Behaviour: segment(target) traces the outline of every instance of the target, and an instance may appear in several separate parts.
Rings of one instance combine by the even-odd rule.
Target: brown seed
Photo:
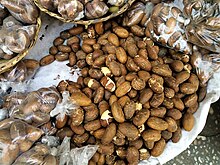
[[[98,152],[101,153],[101,157],[103,154],[103,156],[107,155],[111,155],[114,151],[114,144],[112,143],[108,143],[110,144],[99,144]],[[102,164],[104,165],[104,163]],[[98,163],[99,165],[99,162]]]
[[[72,141],[75,143],[80,144],[84,143],[88,140],[89,136],[89,134],[85,132],[84,134],[80,135],[75,135],[72,137]]]
[[[191,131],[193,128],[195,119],[193,115],[192,114],[187,112],[187,113],[184,114],[183,117],[182,121],[183,127],[186,131]]]
[[[182,136],[182,130],[179,126],[177,130],[177,131],[174,132],[172,137],[172,141],[173,143],[177,143],[180,139]]]
[[[71,124],[75,126],[78,126],[83,122],[84,118],[84,110],[83,109],[79,107],[80,108],[75,109],[73,112],[72,111],[70,116],[71,122]]]
[[[71,52],[69,55],[69,64],[70,66],[74,66],[76,63],[76,56],[74,52]]]
[[[122,47],[118,47],[116,50],[116,56],[118,60],[120,63],[125,64],[127,60],[127,55],[125,51]]]
[[[190,73],[186,71],[183,71],[179,73],[176,75],[176,81],[179,85],[180,84],[184,82],[189,79],[190,75]]]
[[[142,148],[140,149],[139,150],[139,154],[140,160],[146,160],[150,158],[150,154],[147,149],[143,148]]]
[[[183,69],[184,65],[182,61],[178,60],[174,60],[170,65],[173,70],[177,72],[181,72]]]
[[[90,69],[89,70],[89,76],[92,78],[97,79],[97,80],[102,78],[103,76],[103,74],[100,69],[96,69],[92,68]]]
[[[92,53],[93,51],[93,47],[92,49],[91,45],[85,44],[83,43],[81,47],[84,52],[88,54],[88,53]]]
[[[148,55],[150,59],[155,60],[158,58],[159,48],[158,46],[149,46],[147,42],[147,47]]]
[[[165,119],[168,124],[168,126],[167,130],[170,132],[175,132],[176,131],[178,127],[176,121],[174,119],[170,117],[166,117]]]
[[[117,36],[118,35],[113,34],[115,33],[110,33],[108,36],[108,41],[114,45],[117,46],[119,46],[119,40]]]
[[[118,35],[116,36],[119,36],[121,38],[127,38],[129,36],[129,32],[124,28],[119,26],[115,27],[114,26],[113,31],[114,33]]]
[[[70,53],[72,51],[71,47],[64,45],[59,45],[58,48],[59,51],[63,53]]]
[[[139,149],[143,146],[143,142],[142,138],[140,138],[138,139],[133,141],[129,141],[129,146],[133,146],[138,149]]]
[[[170,66],[166,64],[162,64],[160,65],[154,66],[152,69],[153,72],[157,74],[165,77],[169,77],[172,76],[172,70],[168,67]]]
[[[129,102],[130,102],[130,98],[127,96],[122,96],[118,101],[122,108],[124,108],[125,105]],[[125,116],[126,116],[126,115],[125,114]]]
[[[116,134],[116,125],[113,123],[111,123],[106,129],[104,134],[103,135],[102,139],[101,140],[102,144],[109,144],[113,139]]]
[[[104,134],[105,134],[105,128],[101,128],[99,129],[95,131],[94,130],[93,136],[98,139],[102,139]]]
[[[72,99],[73,103],[75,103],[80,106],[87,106],[91,104],[91,101],[84,93],[80,92],[74,92],[71,96],[71,101]]]
[[[83,40],[83,44],[92,45],[96,44],[96,39],[90,38],[85,39]]]
[[[179,98],[177,97],[173,97],[172,100],[174,104],[174,107],[180,110],[181,112],[184,108],[184,104],[183,101]]]
[[[165,130],[168,128],[168,123],[162,119],[157,117],[150,117],[147,121],[147,125],[151,128],[157,130],[162,130],[160,131]]]
[[[124,114],[126,119],[131,119],[135,113],[136,109],[136,105],[132,100],[130,103],[129,101],[126,105],[125,103],[124,110]]]
[[[100,127],[101,129],[101,124],[99,119],[95,120],[89,122],[84,125],[85,130],[88,131],[94,131],[99,129]]]
[[[126,63],[126,66],[129,71],[131,71],[138,72],[140,69],[140,67],[136,64],[132,58],[128,57],[128,59]]]
[[[127,81],[131,81],[136,78],[138,78],[137,74],[135,72],[132,72],[128,73],[125,77],[125,78]]]
[[[153,141],[151,142],[159,141],[161,138],[161,131],[150,129],[148,129],[142,133],[142,136],[145,141]]]
[[[164,91],[165,97],[169,98],[173,98],[175,94],[175,91],[173,89],[166,87],[165,86]]]
[[[111,106],[111,110],[113,117],[117,122],[121,123],[125,121],[125,119],[124,114],[121,107],[117,101],[113,102]]]
[[[130,82],[126,81],[120,85],[116,90],[115,93],[117,97],[121,97],[127,94],[131,89],[131,87]]]
[[[196,104],[198,99],[198,95],[195,93],[191,95],[190,95],[185,98],[184,99],[184,103],[186,107],[191,107]]]
[[[116,86],[114,82],[115,81],[112,81],[109,77],[105,76],[100,80],[100,81],[104,88],[111,92],[114,92],[116,88]]]
[[[62,140],[66,137],[72,137],[74,133],[73,132],[70,128],[66,127],[63,128],[59,130],[58,131],[56,134],[57,137],[60,137],[58,138]]]
[[[144,36],[144,29],[137,25],[133,25],[132,27],[131,25],[131,31],[135,36],[139,36],[140,37]]]
[[[66,116],[65,114],[63,118],[62,119],[60,115],[58,115],[57,117],[56,115],[56,120],[55,124],[56,128],[60,129],[60,128],[64,127],[67,122],[68,118],[67,114]]]
[[[72,35],[78,35],[82,33],[84,29],[83,26],[76,26],[78,27],[74,27],[70,29],[69,28],[69,33]]]
[[[169,109],[167,112],[167,116],[171,117],[175,120],[179,120],[182,116],[182,113],[177,109],[172,108],[174,109]]]
[[[56,46],[61,45],[65,42],[64,41],[62,38],[58,37],[53,41],[53,45]]]
[[[166,131],[167,130],[161,132],[162,138],[163,138],[167,141],[172,138],[172,132]]]
[[[59,53],[55,55],[55,59],[58,61],[64,61],[69,59],[69,54],[67,53]]]
[[[163,102],[164,100],[164,93],[160,93],[162,94],[154,94],[150,101],[150,105],[155,108],[159,107]]]
[[[95,92],[94,97],[94,103],[96,104],[102,101],[103,100],[104,92],[104,88],[103,87],[99,87]]]
[[[83,108],[85,111],[85,118],[84,116],[85,121],[90,121],[94,120],[98,117],[99,113],[99,111],[96,105],[94,104],[92,104],[88,106],[84,106]]]
[[[55,57],[52,55],[48,55],[44,57],[40,60],[40,65],[43,66],[49,65],[50,64],[55,61]]]
[[[134,117],[133,116],[133,121],[134,125],[139,126],[140,126],[146,122],[150,115],[150,111],[147,109],[143,109],[139,111],[138,111]]]
[[[133,124],[125,122],[122,123],[121,122],[118,126],[118,129],[123,135],[132,140],[136,140],[138,138],[139,134],[138,130]]]
[[[113,61],[109,63],[109,68],[114,76],[120,76],[121,75],[121,71],[119,63],[115,61]]]
[[[78,126],[76,126],[72,125],[72,121],[70,125],[70,126],[73,132],[79,135],[80,135],[84,134],[85,130],[82,124]]]
[[[146,71],[140,70],[138,73],[139,78],[140,78],[146,82],[147,82],[150,77],[150,73]]]
[[[111,95],[109,99],[109,104],[110,106],[119,99],[114,95]]]
[[[163,84],[157,81],[157,79],[153,77],[152,77],[148,80],[148,84],[151,89],[156,93],[162,93],[164,90]]]
[[[99,33],[97,34],[102,35],[104,32],[104,26],[102,22],[97,23],[95,25],[95,29],[96,33]]]
[[[184,83],[180,85],[180,91],[185,94],[192,94],[196,92],[197,90],[197,88],[195,84],[189,83]]]
[[[151,64],[147,59],[142,56],[137,55],[137,56],[134,57],[134,62],[142,69],[146,71],[150,71],[151,69]]]
[[[140,90],[144,89],[146,85],[145,81],[143,81],[143,80],[139,78],[134,78],[136,79],[133,79],[131,83],[132,87],[136,90]]]
[[[151,151],[151,155],[155,157],[157,157],[162,154],[165,148],[166,144],[165,140],[162,138],[157,142],[155,143],[154,147]]]
[[[53,46],[51,47],[50,47],[49,52],[51,55],[55,55],[59,52],[58,51],[57,47]]]
[[[198,100],[199,102],[203,101],[204,97],[205,98],[207,91],[207,87],[204,87],[200,88],[198,96]]]
[[[127,155],[126,158],[129,163],[136,163],[134,164],[138,163],[139,159],[139,152],[137,148],[133,147],[128,147],[127,151]]]
[[[80,39],[76,36],[74,36],[70,38],[67,40],[67,45],[70,45],[75,44],[80,42]]]
[[[135,57],[138,53],[138,46],[137,48],[136,44],[128,44],[127,46],[127,50],[128,54],[132,57]]]
[[[151,116],[163,118],[165,116],[166,112],[167,112],[165,107],[157,107],[159,108],[154,108],[150,109],[150,114]]]

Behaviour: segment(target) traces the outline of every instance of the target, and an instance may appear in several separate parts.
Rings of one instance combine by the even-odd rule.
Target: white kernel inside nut
[[[143,148],[138,151],[141,153],[147,153],[148,152],[147,149]]]
[[[142,125],[138,127],[140,133],[142,133],[145,129],[145,125],[143,123]]]
[[[142,104],[140,103],[135,103],[136,107],[136,110],[141,110],[142,108]]]
[[[108,77],[107,78],[107,82],[105,86],[107,86],[111,84],[113,84],[113,87],[111,88],[111,92],[115,91],[115,89],[116,87],[114,82]]]
[[[91,78],[88,83],[88,87],[91,88],[94,82],[93,78],[92,80]]]
[[[101,116],[101,120],[107,120],[108,122],[108,119],[114,118],[109,115],[111,112],[108,110],[106,110],[106,112],[105,110]]]
[[[115,142],[117,140],[117,136],[116,135],[113,139]]]
[[[109,68],[107,67],[101,67],[101,71],[105,76],[111,74],[111,72]]]

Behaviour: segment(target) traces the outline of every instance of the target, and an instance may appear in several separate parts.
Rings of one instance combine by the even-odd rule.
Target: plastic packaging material
[[[186,33],[188,41],[198,46],[202,47],[211,51],[219,53],[220,51],[220,37],[219,39],[220,33],[220,3],[213,3],[201,0],[196,1],[194,0],[193,1],[189,1],[187,4],[185,1],[184,12],[185,16],[189,18],[190,18],[191,21],[190,21],[189,25],[186,26]]]
[[[24,92],[26,89],[30,79],[34,76],[39,67],[39,62],[35,60],[31,59],[25,59],[16,64],[16,66],[8,71],[0,75],[0,95],[5,95],[8,90],[10,89],[11,92]]]
[[[28,93],[26,97],[22,103],[18,106],[13,109],[14,110],[10,112],[10,117],[21,119],[32,125],[36,126],[40,126],[46,123],[50,120],[50,116],[49,114],[56,106],[56,105],[60,98],[60,96],[55,87],[50,87],[48,88],[42,88],[36,91],[35,91]]]
[[[199,48],[195,47],[194,47],[192,56],[191,57],[191,62],[196,69],[196,70],[198,77],[203,85],[205,85],[208,81],[213,75],[220,67],[220,54],[214,54],[212,53],[204,54],[199,51]]]
[[[1,152],[0,159],[0,164],[4,165],[8,165],[12,164],[19,154],[21,154],[26,151],[30,149],[33,144],[40,138],[43,133],[43,131],[39,129],[29,125],[26,123],[19,120],[13,119],[6,119],[0,122],[0,148]]]
[[[26,24],[35,24],[37,20],[37,18],[39,14],[39,12],[37,8],[32,0],[10,0],[12,1],[5,0],[1,0],[0,4],[1,3],[4,7],[6,7],[13,17],[14,17],[18,20]]]
[[[57,152],[59,157],[60,162],[60,165],[67,165],[65,164],[72,165],[79,165],[77,164],[83,165],[87,165],[89,160],[90,160],[95,153],[97,151],[98,147],[97,145],[88,145],[84,147],[78,148],[76,148],[70,149],[70,139],[69,137],[65,137],[63,141],[59,147]]]
[[[109,7],[105,4],[106,3],[100,0],[94,0],[92,1],[87,3],[85,7],[86,9],[85,14],[88,19],[100,18],[101,17],[107,13],[109,9]]]
[[[59,144],[59,138],[55,136],[52,136],[46,135],[42,137],[41,140],[42,143],[50,147],[57,147]]]
[[[35,144],[37,145],[33,147],[28,151],[20,155],[13,164],[14,165],[28,164],[39,165],[58,165],[59,163],[56,157],[50,154],[50,147],[49,147],[44,144]]]
[[[72,1],[66,0],[61,0],[59,3],[58,7],[58,11],[62,16],[63,17],[66,19],[77,20],[79,20],[84,17],[83,5],[80,1],[76,0],[70,0]]]
[[[64,91],[62,94],[62,102],[57,104],[57,106],[50,112],[50,116],[52,117],[57,116],[59,116],[60,120],[63,120],[66,114],[67,115],[71,115],[71,112],[76,109],[80,107],[73,103],[74,102],[70,99],[70,95],[68,91]]]
[[[183,16],[183,14],[180,9],[179,9],[172,4],[160,3],[154,7],[153,11],[149,20],[147,24],[146,31],[146,35],[162,45],[171,48],[173,48],[179,51],[183,52],[187,54],[191,54],[192,52],[192,48],[191,44],[188,43],[187,40],[185,33],[185,23],[189,20]]]

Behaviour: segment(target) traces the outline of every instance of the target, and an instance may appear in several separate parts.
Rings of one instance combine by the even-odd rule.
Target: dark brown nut
[[[80,106],[86,106],[90,105],[92,101],[90,101],[92,100],[88,98],[84,93],[80,92],[74,92],[73,94],[72,92],[71,98],[71,102],[72,100],[74,104],[75,103]]]
[[[158,58],[159,48],[158,46],[149,46],[147,42],[147,47],[148,55],[150,59],[155,60]]]
[[[94,97],[94,103],[96,103],[96,104],[102,101],[104,94],[104,88],[103,87],[99,87],[95,92]]]
[[[139,78],[134,78],[136,79],[133,79],[131,83],[132,87],[136,90],[140,90],[144,89],[146,85],[145,81],[143,81],[143,80]]]
[[[163,105],[168,109],[169,109],[173,108],[174,104],[172,100],[173,99],[167,98],[165,97],[163,102],[162,105]]]
[[[62,119],[60,115],[59,115],[57,116],[56,117],[55,125],[57,129],[58,128],[59,129],[64,127],[67,122],[68,118],[67,114],[66,116],[65,114],[63,118]]]
[[[140,99],[140,103],[143,104],[147,103],[151,98],[153,95],[153,91],[149,88],[145,88],[147,89],[144,89],[141,91],[139,99]]]
[[[104,32],[104,26],[102,22],[98,22],[100,23],[96,23],[95,26],[95,30],[97,34],[102,35]]]
[[[64,39],[63,39],[59,37],[57,38],[53,41],[53,45],[56,46],[62,45],[64,43]]]
[[[150,101],[150,105],[155,108],[159,107],[163,102],[164,100],[164,93],[160,93],[162,94],[154,94]]]
[[[148,119],[150,115],[150,111],[147,109],[143,109],[139,111],[138,111],[134,117],[133,116],[133,121],[134,125],[139,126],[140,126],[145,123]]]
[[[103,77],[100,81],[103,87],[107,90],[111,92],[114,92],[116,88],[116,86],[114,82],[115,81],[112,81],[109,77],[105,76],[106,77]]]
[[[139,160],[139,152],[137,148],[133,147],[128,147],[127,151],[127,155],[126,158],[128,162],[134,164],[132,163],[138,164]]]
[[[82,124],[78,126],[76,126],[72,125],[72,121],[70,125],[70,126],[73,132],[79,135],[80,135],[84,134],[85,130]]]
[[[105,63],[106,57],[107,56],[103,55],[98,57],[94,60],[93,65],[93,66],[98,68]],[[104,73],[103,72],[103,74],[104,74]]]
[[[148,59],[142,56],[136,55],[134,58],[134,62],[142,69],[146,71],[150,71],[152,67],[151,68],[151,63],[147,60]]]
[[[96,44],[96,39],[91,38],[87,38],[83,40],[83,44],[91,45],[91,46],[95,44]]]
[[[192,94],[196,92],[197,90],[197,88],[195,84],[189,83],[184,83],[180,85],[180,91],[185,94]]]
[[[58,51],[57,47],[53,46],[51,47],[50,47],[49,52],[51,55],[55,55],[59,52]]]
[[[170,132],[166,130],[161,132],[162,138],[166,140],[167,141],[172,138],[172,132]]]
[[[92,68],[89,70],[89,74],[91,78],[97,79],[101,79],[103,76],[103,72],[102,74],[101,70]]]
[[[135,72],[132,72],[128,73],[125,77],[125,78],[127,81],[131,81],[136,78],[138,78],[137,74]]]
[[[172,76],[172,71],[169,67],[169,65],[165,64],[159,64],[161,65],[153,66],[152,70],[154,74],[155,73],[162,76],[167,77],[168,77]]]
[[[75,143],[80,144],[84,143],[88,140],[89,136],[89,134],[87,133],[85,133],[81,135],[75,135],[72,137],[72,141]]]
[[[163,118],[165,116],[166,112],[167,112],[165,107],[157,107],[159,108],[154,108],[150,109],[150,116],[158,117]]]
[[[113,143],[118,146],[121,146],[125,145],[126,141],[124,138],[120,138],[116,136],[113,138]]]
[[[132,124],[131,123],[123,122],[125,123],[120,123],[118,126],[118,128],[119,132],[123,134],[125,136],[130,140],[136,140],[139,136],[139,132],[137,128]]]
[[[179,98],[177,97],[173,97],[172,100],[174,104],[174,107],[180,110],[181,112],[184,108],[184,104],[183,101]]]
[[[124,28],[119,26],[115,27],[114,26],[113,31],[116,35],[117,34],[118,37],[123,38],[127,38],[129,36],[129,32]]]
[[[93,132],[93,136],[98,139],[102,139],[103,136],[105,132],[105,128],[101,128]]]
[[[84,125],[85,130],[88,131],[94,131],[99,129],[100,127],[101,129],[101,124],[99,119],[95,120],[89,122]]]
[[[135,57],[138,53],[138,46],[137,48],[136,44],[128,44],[127,46],[127,50],[128,54],[132,57]]]
[[[167,112],[167,116],[171,117],[175,120],[179,120],[182,116],[182,112],[181,114],[180,110],[173,108],[174,109],[169,109]]]
[[[125,121],[125,117],[122,109],[120,105],[116,100],[113,104],[112,102],[111,109],[113,117],[117,122],[121,123]]]
[[[126,104],[130,102],[130,98],[127,96],[122,96],[118,101],[118,102],[122,108],[124,108]],[[126,112],[124,111],[125,114]],[[126,114],[125,115],[126,118]]]
[[[92,53],[93,51],[93,49],[91,45],[86,44],[82,44],[82,46],[81,47],[84,52],[88,54],[88,53]]]
[[[157,142],[155,143],[154,147],[151,151],[151,155],[155,157],[157,157],[162,154],[165,148],[166,144],[165,140],[162,138]]]
[[[129,97],[131,98],[135,98],[137,95],[137,90],[131,89],[129,93],[128,94]]]
[[[69,59],[69,54],[67,53],[59,53],[55,55],[55,59],[58,61],[64,61]]]
[[[152,141],[144,141],[144,143],[146,147],[146,148],[151,150],[154,146],[154,143],[156,142]]]
[[[117,60],[116,59],[116,55],[114,54],[109,54],[108,56],[107,54],[106,61],[106,66],[109,67],[110,62]]]
[[[162,130],[160,131],[165,130],[168,128],[168,123],[162,119],[157,117],[150,117],[147,121],[147,125],[151,128],[157,130]]]
[[[167,130],[170,132],[175,132],[176,131],[178,127],[176,121],[174,119],[170,117],[166,117],[165,119],[168,124],[168,126]]]
[[[117,97],[121,97],[127,94],[131,89],[131,87],[130,82],[126,81],[120,85],[116,90],[115,93]]]
[[[100,155],[100,153],[96,152],[91,159],[92,161],[97,162],[98,162]]]
[[[62,140],[66,137],[72,137],[74,133],[73,132],[70,128],[66,127],[63,128],[59,130],[58,131],[56,134],[57,138],[58,136],[60,140]]]
[[[102,144],[108,144],[112,141],[116,134],[116,125],[113,123],[111,123],[105,130],[105,134],[104,132],[103,136],[101,140]]]
[[[200,83],[198,78],[197,75],[196,75],[192,73],[191,74],[188,80],[188,82],[189,82],[195,85],[196,87],[196,89],[197,91]]]
[[[94,79],[88,78],[90,77],[86,77],[85,79],[84,77],[84,84],[88,86],[90,88],[94,90],[96,90],[100,85],[98,81]]]
[[[70,53],[72,51],[71,47],[64,45],[60,45],[57,47],[60,52],[66,53]]]
[[[48,55],[44,57],[40,60],[40,65],[43,66],[49,65],[50,64],[55,61],[55,57],[52,55]]]
[[[146,49],[145,48],[141,48],[140,50],[139,48],[138,55],[148,59],[148,54]],[[139,46],[140,48],[140,45]],[[145,44],[145,46],[146,46],[146,45]]]
[[[204,87],[200,88],[198,95],[198,100],[199,102],[203,101],[204,97],[205,98],[207,91],[207,87]]]
[[[89,69],[88,68],[84,68],[81,70],[81,74],[83,77],[87,77],[89,72]]]
[[[133,141],[129,141],[129,146],[133,146],[138,149],[140,149],[143,145],[143,141],[140,137],[139,139]]]
[[[73,28],[69,29],[69,33],[72,35],[77,35],[81,34],[84,30],[83,26],[79,26],[75,27],[71,27]]]
[[[109,106],[108,102],[104,100],[100,102],[98,106],[99,112],[101,116],[107,109],[108,111],[110,107]]]
[[[118,47],[116,50],[116,56],[119,62],[123,64],[125,64],[127,60],[127,56],[126,52],[122,47]]]
[[[127,75],[127,71],[126,66],[121,63],[120,62],[121,75],[123,76]]]
[[[138,72],[140,69],[140,67],[136,64],[132,58],[128,57],[128,59],[126,63],[126,66],[129,71],[131,71]]]
[[[94,120],[98,117],[99,113],[99,111],[96,105],[94,104],[92,104],[88,106],[84,106],[83,108],[85,111],[85,121],[90,121]]]
[[[173,98],[175,94],[175,91],[173,89],[166,87],[165,86],[164,91],[165,97],[169,98]]]
[[[176,93],[174,97],[180,98],[181,99],[186,96],[186,94],[180,93]]]
[[[110,43],[109,43],[105,44],[105,45],[102,50],[106,53],[110,54],[114,54],[115,56],[116,52],[116,46]]]
[[[170,65],[172,69],[176,72],[181,72],[183,69],[184,65],[182,61],[178,60],[174,60]]]
[[[159,141],[161,138],[161,131],[150,129],[148,129],[142,133],[142,136],[145,141],[153,141],[151,142]]]
[[[82,69],[83,68],[87,65],[85,60],[81,60],[77,61],[76,65],[80,68]]]
[[[184,82],[189,79],[190,75],[190,73],[186,71],[183,71],[179,73],[176,75],[176,81],[179,85],[180,84]]]
[[[79,49],[80,48],[80,44],[79,43],[75,43],[71,45],[71,48],[73,52],[77,52]]]
[[[142,37],[143,35],[144,37],[144,29],[137,25],[132,25],[134,26],[130,26],[132,27],[130,28],[132,33],[136,36]]]
[[[112,44],[118,47],[119,45],[119,41],[118,36],[113,33],[110,33],[108,36],[108,41]]]
[[[118,147],[116,150],[116,152],[117,156],[121,159],[124,159],[125,158],[127,154],[127,150],[126,149],[122,147]]]
[[[148,83],[149,87],[156,93],[162,93],[164,90],[163,84],[162,84],[159,82],[158,82],[156,78],[152,77],[150,79],[149,77]]]
[[[83,109],[79,107],[79,108],[76,109],[72,111],[70,117],[72,124],[72,125],[77,126],[78,126],[83,122],[84,118],[84,110]]]
[[[165,82],[167,86],[171,88],[176,92],[180,91],[179,90],[178,84],[179,85],[178,83],[177,83],[175,78],[173,77],[164,77]]]
[[[74,52],[71,52],[69,55],[69,66],[74,66],[76,63],[76,56]]]
[[[172,140],[173,143],[177,143],[180,139],[182,136],[182,131],[180,127],[178,127],[178,129],[173,133]]]
[[[109,104],[111,107],[112,104],[118,100],[118,99],[115,95],[111,95],[111,96],[109,100]]]
[[[140,149],[139,150],[139,156],[140,160],[146,160],[150,158],[150,154],[147,149],[143,148],[142,148]]]
[[[125,78],[126,77],[122,76],[118,78],[116,83],[116,87],[120,86],[121,84],[125,82]]]
[[[60,37],[65,40],[71,37],[71,34],[67,31],[63,31],[61,32],[60,33]]]
[[[101,49],[101,45],[97,43],[93,45],[93,49],[96,50],[100,50]]]
[[[14,122],[11,124],[10,131],[10,135],[9,139],[11,136],[11,139],[15,139],[21,137],[25,137],[26,135],[26,127],[25,123],[21,122]]]
[[[191,131],[193,128],[195,119],[193,115],[192,114],[187,112],[187,113],[184,114],[183,117],[182,121],[183,127],[186,131]]]
[[[136,105],[132,100],[131,102],[127,102],[127,104],[125,104],[124,109],[124,114],[126,119],[131,119],[133,116],[136,110]]]
[[[99,144],[98,152],[104,155],[111,155],[114,151],[114,144],[112,143],[108,143],[110,144]]]
[[[70,38],[67,40],[67,45],[70,45],[75,44],[80,42],[80,39],[76,36],[74,36]]]
[[[149,80],[150,76],[149,72],[141,70],[141,71],[138,72],[138,74],[139,78],[140,78],[146,82]]]
[[[115,62],[117,61],[113,61],[109,63],[109,68],[114,76],[120,76],[121,75],[121,71],[119,63]]]
[[[192,113],[193,114],[194,113],[198,110],[199,104],[197,101],[193,106],[189,107],[187,110],[188,113]]]
[[[195,93],[191,95],[190,95],[185,98],[184,99],[184,105],[187,107],[191,107],[196,104],[198,99],[198,95]]]
[[[117,156],[111,155],[106,155],[106,164],[110,165],[115,163],[116,159],[115,161],[116,157]]]

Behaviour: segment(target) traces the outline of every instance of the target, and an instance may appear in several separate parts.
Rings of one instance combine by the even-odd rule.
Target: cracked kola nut
[[[116,86],[114,82],[115,81],[112,81],[109,77],[105,76],[100,80],[100,81],[104,88],[111,92],[114,92],[116,88]]]
[[[109,8],[108,7],[105,3],[99,0],[95,0],[91,2],[88,2],[85,7],[86,9],[85,14],[88,19],[92,19],[101,17],[107,13]]]

